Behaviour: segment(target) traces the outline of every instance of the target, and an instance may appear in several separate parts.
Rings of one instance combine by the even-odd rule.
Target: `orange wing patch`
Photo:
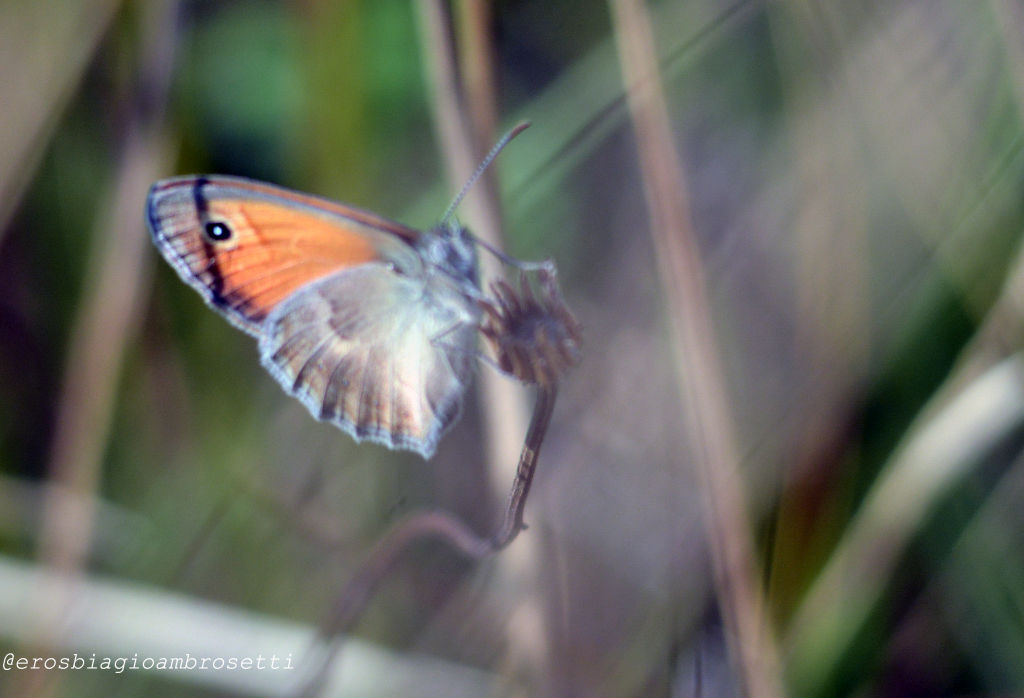
[[[201,252],[195,262],[210,274],[212,287],[219,299],[254,322],[261,322],[273,307],[300,287],[337,270],[362,264],[380,258],[369,238],[352,228],[347,228],[336,222],[267,202],[237,201],[214,201],[209,204],[208,221],[223,222],[231,231],[231,238],[222,242],[212,241],[204,233]]]
[[[199,178],[174,179],[154,185],[149,197],[148,218],[157,246],[183,279],[201,293],[208,303],[240,328],[256,336],[265,317],[280,302],[305,285],[334,272],[384,258],[382,245],[407,243],[416,232],[358,210],[269,186],[233,178]]]

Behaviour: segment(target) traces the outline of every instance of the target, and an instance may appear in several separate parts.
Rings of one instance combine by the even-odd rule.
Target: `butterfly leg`
[[[430,339],[432,345],[444,351],[467,357],[471,360],[477,360],[485,364],[503,376],[513,379],[518,379],[514,374],[502,368],[497,361],[480,349],[475,344],[470,348],[457,341],[451,341],[446,338],[453,334],[461,328],[469,326],[477,327],[476,323],[470,323],[458,321]],[[481,302],[489,302],[485,300]]]

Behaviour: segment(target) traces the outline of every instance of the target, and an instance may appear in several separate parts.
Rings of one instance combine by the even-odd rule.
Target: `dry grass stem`
[[[424,61],[428,68],[435,124],[448,167],[451,190],[457,192],[474,171],[481,157],[474,145],[478,138],[490,139],[489,134],[472,135],[470,120],[465,115],[463,98],[473,102],[482,99],[476,96],[466,97],[456,82],[455,42],[449,27],[447,4],[438,0],[417,3],[424,40]],[[491,490],[495,497],[501,497],[514,473],[515,461],[510,454],[516,453],[527,428],[528,408],[522,389],[496,371],[484,370],[478,373],[479,400],[485,431],[486,460]],[[509,626],[509,653],[514,663],[531,667],[539,675],[545,675],[544,665],[547,643],[541,600],[533,594],[517,599]],[[495,188],[487,185],[494,180],[485,177],[466,198],[464,216],[475,234],[493,247],[503,249],[500,214]],[[527,537],[500,557],[497,564],[502,575],[515,580],[535,579],[540,553],[537,541]],[[481,271],[484,279],[501,279],[503,271],[492,255],[481,255]],[[468,41],[471,45],[484,46],[487,41],[483,36]],[[482,30],[478,23],[468,23],[467,30]],[[491,84],[488,79],[477,84]]]
[[[649,16],[642,0],[612,0],[614,26],[638,150],[662,285],[670,311],[676,374],[685,403],[684,415],[693,450],[691,457],[705,492],[707,526],[717,594],[726,625],[728,643],[745,695],[759,697],[782,696],[776,648],[764,609],[734,431],[706,295],[704,271],[691,222],[682,165],[678,157],[660,81]]]

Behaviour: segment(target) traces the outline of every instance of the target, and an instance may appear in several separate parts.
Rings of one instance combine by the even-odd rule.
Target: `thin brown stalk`
[[[459,56],[459,66],[465,87],[466,105],[477,152],[486,152],[497,129],[497,96],[495,87],[493,51],[490,40],[491,3],[486,0],[462,0],[457,5],[463,48]]]
[[[464,114],[464,94],[457,83],[455,42],[451,32],[446,3],[441,0],[425,0],[415,5],[419,10],[423,36],[423,51],[431,92],[435,126],[448,168],[452,192],[458,191],[475,169],[483,153],[476,152],[469,119]],[[515,453],[527,426],[528,409],[523,391],[512,382],[494,372],[485,370],[478,373],[479,402],[485,437],[485,458],[491,490],[496,498],[502,495],[511,476],[509,453]],[[538,675],[543,673],[548,644],[542,604],[533,595],[526,594],[515,600],[516,608],[508,613],[515,618],[508,628],[508,651],[514,662],[527,666]],[[489,178],[484,178],[465,199],[462,217],[467,220],[475,235],[497,249],[503,249],[498,198]],[[531,579],[535,574],[540,553],[537,541],[528,538],[499,558],[497,574],[516,580]],[[503,272],[501,266],[491,255],[482,255],[480,262],[483,279],[501,279]],[[480,37],[471,43],[485,42],[486,38]],[[468,97],[470,102],[480,98]]]
[[[322,639],[333,638],[321,657],[312,656],[310,661],[320,661],[311,674],[311,681],[300,689],[300,695],[315,695],[320,692],[347,634],[360,618],[379,587],[400,560],[414,544],[432,539],[440,541],[468,558],[478,560],[502,551],[525,529],[524,512],[541,447],[552,415],[557,393],[557,385],[538,387],[533,417],[523,445],[502,521],[491,536],[480,536],[458,517],[444,510],[427,510],[411,514],[397,523],[374,547],[357,572],[338,595],[334,608],[321,628],[314,646],[320,646]]]
[[[458,192],[474,171],[482,155],[475,147],[470,124],[463,111],[462,93],[457,82],[454,38],[450,32],[446,4],[438,0],[418,2],[424,37],[424,59],[429,72],[435,126],[449,172],[450,190]],[[481,372],[479,381],[487,447],[487,458],[492,476],[492,488],[495,493],[503,492],[510,473],[507,468],[508,454],[515,452],[527,422],[527,406],[523,397],[513,384],[490,372]],[[498,249],[503,249],[500,218],[495,191],[487,184],[492,181],[485,176],[475,189],[465,198],[463,218],[470,222],[474,234]],[[484,278],[502,278],[501,265],[487,254],[480,259]]]
[[[660,82],[649,16],[642,0],[611,0],[615,33],[640,161],[660,277],[671,316],[671,332],[677,380],[685,403],[684,417],[692,450],[691,457],[705,495],[705,513],[716,591],[726,626],[728,646],[745,695],[764,698],[782,695],[775,643],[764,610],[733,423],[715,342],[706,291],[704,271],[691,221],[686,187]]]
[[[142,58],[142,80],[151,90],[146,97],[156,98],[129,118],[113,188],[91,235],[93,244],[81,311],[76,318],[70,341],[48,472],[50,484],[42,511],[38,554],[42,562],[57,572],[56,578],[73,582],[86,564],[94,530],[95,502],[124,353],[136,329],[147,276],[146,234],[141,220],[147,184],[158,177],[167,150],[161,127],[162,101],[167,89],[174,38],[167,31],[174,3],[152,4],[144,14],[147,54]],[[36,626],[27,630],[26,641],[47,645],[58,631],[73,594],[72,585],[63,582],[40,592]]]

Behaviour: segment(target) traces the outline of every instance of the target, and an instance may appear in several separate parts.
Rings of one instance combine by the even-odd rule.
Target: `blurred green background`
[[[454,193],[439,139],[423,2],[151,2],[7,0],[0,13],[0,645],[17,656],[163,656],[293,650],[295,661],[374,541],[402,514],[424,505],[449,508],[484,533],[497,521],[503,502],[489,484],[481,396],[471,389],[462,416],[430,462],[353,440],[312,418],[262,371],[254,343],[204,306],[149,244],[142,211],[150,182],[179,173],[243,174],[341,200],[418,227],[434,225]],[[678,152],[682,159],[736,426],[768,616],[774,624],[785,691],[798,696],[1008,695],[1024,692],[1024,361],[1024,261],[1018,256],[1024,215],[1024,6],[1014,0],[843,2],[648,2]],[[740,688],[716,604],[701,514],[710,504],[691,468],[669,337],[668,302],[658,276],[609,7],[595,2],[522,0],[487,4],[483,38],[493,60],[499,131],[526,117],[534,123],[497,160],[507,249],[523,259],[555,258],[565,296],[585,327],[584,361],[564,381],[527,513],[528,530],[499,558],[471,564],[438,545],[421,545],[390,575],[342,652],[345,695],[736,695]],[[0,672],[4,695],[287,695],[294,673]],[[462,44],[468,3],[453,2],[453,36]],[[55,582],[65,572],[81,584],[70,591]]]

